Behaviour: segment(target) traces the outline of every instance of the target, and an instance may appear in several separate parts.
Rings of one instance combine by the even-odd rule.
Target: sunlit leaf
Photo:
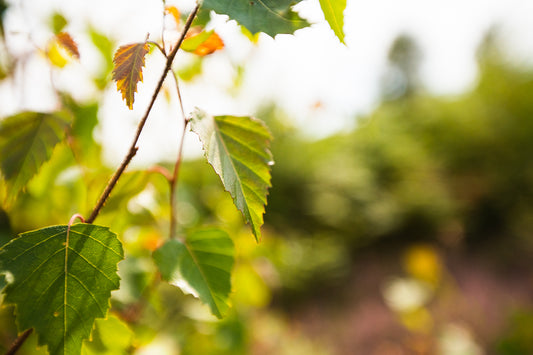
[[[143,79],[142,69],[145,63],[145,56],[149,50],[149,46],[147,42],[144,42],[121,46],[115,54],[113,61],[114,62],[113,77],[117,84],[117,90],[122,93],[122,97],[126,102],[129,109],[131,109],[134,101],[134,95],[137,90],[137,83]]]
[[[343,29],[344,23],[344,11],[346,7],[346,0],[320,0],[320,4],[323,12],[327,21],[334,32],[341,42],[344,43],[344,33]]]
[[[202,31],[186,38],[182,43],[181,48],[185,51],[194,53],[201,56],[205,56],[223,48],[224,48],[224,43],[217,33],[212,30],[210,31]]]
[[[4,177],[10,185],[7,198],[13,197],[22,190],[31,178],[38,172],[41,165],[50,159],[53,150],[57,143],[63,139],[69,118],[68,114],[61,112],[51,113],[23,112],[0,121],[0,167]]]
[[[284,33],[292,34],[295,30],[309,26],[309,23],[292,10],[292,6],[302,0],[289,1],[285,0],[237,0],[231,1],[209,0],[204,0],[202,7],[215,11],[220,14],[225,14],[246,28],[253,34],[263,32],[273,37],[277,34]]]
[[[231,272],[234,262],[234,244],[226,232],[216,229],[209,229],[195,232],[189,235],[184,243],[174,239],[168,241],[153,253],[154,259],[161,273],[163,279],[180,288],[183,292],[192,294],[210,307],[211,311],[216,317],[221,318],[225,315],[229,307],[228,300],[231,289]]]
[[[109,300],[111,291],[119,288],[119,278],[116,272],[118,263],[123,257],[122,246],[114,233],[110,232],[108,228],[89,224],[76,224],[71,227],[69,232],[66,225],[54,226],[22,234],[17,238],[0,248],[0,274],[5,274],[8,284],[3,291],[5,295],[4,304],[16,305],[16,315],[19,332],[34,327],[40,345],[47,345],[50,355],[73,355],[80,354],[83,340],[89,337],[96,318],[104,318],[110,305]]]
[[[242,213],[247,223],[251,225],[254,236],[259,241],[261,236],[260,228],[263,223],[263,216],[267,202],[268,189],[271,185],[271,175],[272,155],[269,150],[271,135],[267,128],[262,121],[251,117],[219,116],[213,117],[198,109],[193,114],[191,120],[191,128],[200,138],[207,159],[219,176],[226,190],[231,194],[235,205]]]

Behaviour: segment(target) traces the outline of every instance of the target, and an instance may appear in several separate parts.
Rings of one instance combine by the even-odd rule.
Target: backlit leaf
[[[253,34],[263,32],[273,37],[277,34],[284,33],[292,33],[298,29],[309,26],[309,23],[292,10],[292,6],[301,1],[301,0],[290,1],[286,0],[235,0],[231,1],[209,0],[204,0],[202,7],[215,11],[216,13],[229,15],[230,19],[236,20],[241,25],[245,27]]]
[[[189,235],[184,243],[174,239],[168,241],[153,253],[154,259],[161,273],[163,279],[180,288],[183,292],[192,294],[210,307],[212,314],[219,318],[224,316],[229,307],[228,300],[231,289],[231,272],[234,262],[234,244],[226,232],[216,229],[209,229],[195,232]]]
[[[110,232],[108,228],[89,224],[77,224],[72,226],[69,232],[66,225],[48,227],[38,230],[24,233],[4,246],[0,250],[0,274],[5,274],[8,284],[3,291],[5,295],[4,304],[16,305],[16,315],[19,332],[33,327],[38,335],[38,345],[46,345],[51,355],[80,355],[83,340],[89,338],[95,318],[104,318],[110,305],[109,301],[111,292],[119,287],[119,278],[116,272],[118,263],[123,257],[122,246],[114,233]]]
[[[320,4],[323,12],[327,21],[334,32],[341,42],[344,43],[344,33],[343,29],[344,23],[344,11],[346,7],[346,0],[320,0]]]
[[[224,43],[217,33],[212,30],[210,31],[202,31],[198,33],[192,35],[186,38],[182,43],[181,48],[185,51],[194,53],[200,56],[204,56],[212,53],[220,49],[224,48]]]
[[[56,144],[62,140],[70,117],[64,112],[49,113],[29,112],[23,112],[0,121],[0,167],[3,175],[9,184],[8,198],[16,196],[39,170],[42,164],[49,160]]]
[[[145,63],[145,55],[149,52],[149,47],[148,43],[144,42],[121,46],[115,54],[113,61],[114,62],[113,77],[117,84],[117,90],[122,93],[122,97],[126,102],[129,109],[131,109],[134,101],[134,95],[137,90],[137,83],[143,79],[142,69]]]
[[[207,159],[219,176],[226,190],[231,194],[235,205],[242,213],[247,223],[251,225],[254,236],[258,242],[261,236],[260,228],[263,223],[263,216],[267,202],[268,189],[271,185],[271,175],[272,155],[269,150],[271,135],[267,128],[262,121],[251,117],[219,116],[213,117],[198,109],[193,114],[191,120],[191,128],[200,138]]]

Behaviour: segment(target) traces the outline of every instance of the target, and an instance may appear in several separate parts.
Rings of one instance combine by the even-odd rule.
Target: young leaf
[[[191,120],[191,128],[200,138],[207,159],[219,176],[225,188],[231,195],[236,206],[242,213],[246,221],[251,225],[254,236],[258,242],[261,236],[260,228],[263,223],[263,216],[267,202],[268,189],[271,185],[271,177],[270,172],[272,163],[272,155],[269,150],[271,135],[262,121],[249,117],[221,116],[213,117],[198,109],[193,114]]]
[[[129,109],[131,109],[134,101],[134,95],[137,90],[137,83],[143,80],[142,69],[145,64],[145,56],[149,50],[149,44],[146,42],[121,46],[115,54],[113,61],[115,66],[113,70],[113,80],[115,80],[117,84],[117,91],[122,92],[122,98],[126,100],[126,103]]]
[[[38,345],[47,345],[50,355],[73,355],[80,354],[83,340],[89,338],[95,319],[105,317],[109,306],[110,293],[119,287],[119,278],[116,272],[118,262],[123,259],[122,246],[114,233],[110,232],[108,228],[89,224],[75,224],[69,230],[66,225],[48,227],[38,230],[24,233],[4,246],[0,250],[0,274],[5,274],[8,284],[3,291],[5,295],[4,303],[16,306],[17,323],[19,331],[34,327],[38,337]]]
[[[192,294],[210,307],[211,311],[216,317],[221,318],[225,315],[229,307],[228,300],[231,289],[231,272],[234,262],[234,246],[232,240],[224,231],[216,229],[207,229],[209,230],[198,231],[188,236],[184,243],[174,239],[168,241],[153,253],[154,259],[161,273],[163,279],[180,288],[183,292]]]
[[[224,43],[217,33],[213,30],[209,31],[202,31],[198,33],[188,37],[182,42],[181,48],[185,51],[194,53],[200,56],[205,56],[223,48],[224,48]]]
[[[0,167],[4,177],[10,185],[8,193],[8,199],[17,195],[38,171],[42,164],[49,160],[56,144],[62,140],[70,117],[64,112],[49,113],[29,112],[23,112],[0,121]]]
[[[343,29],[344,23],[344,16],[343,14],[346,7],[346,0],[320,0],[320,4],[323,12],[327,21],[340,41],[344,44],[344,33]]]
[[[204,0],[203,4],[203,8],[212,10],[220,14],[225,14],[246,28],[253,34],[263,32],[273,37],[277,34],[284,33],[292,34],[295,30],[309,26],[309,23],[291,9],[293,5],[301,1],[301,0],[290,1],[286,0],[236,0],[232,1],[210,0]]]

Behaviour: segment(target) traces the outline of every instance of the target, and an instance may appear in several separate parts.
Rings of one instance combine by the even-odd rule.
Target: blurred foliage
[[[444,348],[462,341],[466,349],[476,349],[473,333],[464,327],[440,322],[432,306],[459,292],[441,250],[451,253],[487,251],[500,264],[520,262],[533,253],[533,69],[510,66],[489,40],[480,50],[478,84],[469,92],[450,99],[426,94],[417,79],[418,50],[412,40],[399,38],[389,56],[395,80],[384,80],[383,102],[372,114],[357,118],[357,129],[312,142],[290,125],[291,119],[273,105],[259,109],[256,116],[266,120],[275,138],[272,147],[275,162],[261,245],[257,246],[218,179],[205,161],[187,161],[182,164],[177,195],[179,233],[185,233],[203,225],[222,226],[235,241],[236,263],[232,277],[232,306],[229,317],[218,322],[204,305],[159,279],[150,253],[167,240],[169,201],[168,181],[152,171],[129,171],[123,176],[97,220],[121,237],[127,258],[119,264],[121,290],[113,293],[111,319],[97,323],[92,343],[85,348],[86,353],[145,353],[155,352],[187,354],[328,354],[334,351],[319,337],[310,337],[290,319],[300,308],[319,298],[335,305],[341,297],[340,290],[358,282],[353,267],[368,254],[387,265],[389,252],[401,254],[396,266],[405,273],[388,274],[375,295],[405,330],[421,336],[430,337]],[[73,213],[88,215],[113,170],[101,162],[101,146],[93,137],[93,130],[99,125],[99,101],[80,102],[63,93],[61,103],[75,118],[65,141],[57,146],[50,161],[45,164],[17,201],[0,209],[0,244],[19,233],[53,224],[64,224]],[[531,315],[527,309],[511,318],[485,343],[497,347],[500,354],[531,353]],[[91,27],[87,33],[102,57],[102,69],[93,79],[97,89],[104,90],[110,79],[114,42]],[[0,308],[0,353],[16,336],[13,308]],[[179,73],[184,80],[201,74],[202,61],[197,60]],[[19,354],[36,354],[36,338],[32,335]],[[107,332],[120,334],[119,342],[110,341]],[[0,180],[0,200],[4,198],[4,182]],[[201,20],[209,21],[207,11]]]

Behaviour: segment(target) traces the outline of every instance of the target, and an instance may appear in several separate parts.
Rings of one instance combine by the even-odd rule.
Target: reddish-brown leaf
[[[149,50],[149,45],[145,42],[138,43],[121,46],[115,54],[113,61],[114,62],[113,77],[117,84],[117,91],[122,92],[122,98],[126,100],[126,103],[129,109],[131,109],[134,101],[134,95],[137,90],[137,83],[143,79],[142,69],[145,63],[145,56]]]
[[[56,35],[56,38],[59,44],[68,51],[71,56],[76,58],[79,59],[80,55],[77,44],[76,44],[68,32],[61,32]]]

